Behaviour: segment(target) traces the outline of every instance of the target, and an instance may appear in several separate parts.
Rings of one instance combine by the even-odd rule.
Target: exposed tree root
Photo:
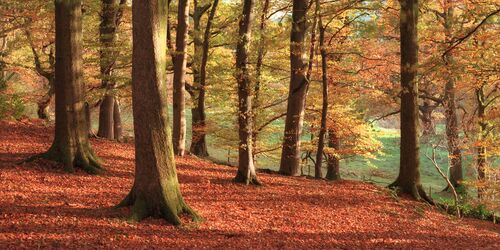
[[[131,207],[131,213],[127,220],[130,222],[139,222],[148,217],[160,217],[172,224],[178,226],[182,224],[180,217],[183,214],[190,216],[193,222],[199,222],[203,221],[202,217],[197,214],[194,210],[187,205],[181,197],[177,197],[174,202],[169,202],[166,197],[154,197],[136,194],[133,187],[132,191],[114,208]]]
[[[418,201],[423,201],[433,205],[435,204],[433,200],[427,195],[423,188],[421,184],[417,185],[416,184],[412,185],[401,185],[397,179],[396,181],[389,185],[388,188],[392,189],[399,193],[404,193],[409,195],[413,198]]]
[[[20,162],[19,164],[29,163],[38,159],[43,159],[51,161],[58,162],[64,164],[65,171],[72,173],[75,171],[75,168],[79,168],[85,171],[90,174],[98,174],[104,171],[98,158],[94,153],[88,146],[86,147],[80,146],[78,151],[72,153],[70,150],[60,150],[53,145],[47,152],[39,154],[34,155]]]
[[[236,177],[232,180],[237,183],[242,183],[246,185],[250,185],[261,186],[262,184],[258,179],[256,175],[254,174],[247,174],[249,175],[243,174],[239,171],[238,170]]]

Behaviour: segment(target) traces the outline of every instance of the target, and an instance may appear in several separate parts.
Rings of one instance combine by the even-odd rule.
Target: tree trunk
[[[43,97],[37,104],[38,107],[37,110],[38,119],[49,120],[50,117],[49,112],[49,107],[55,93],[54,75],[52,73],[52,77],[47,80],[49,81],[48,86],[49,88],[47,92]]]
[[[486,109],[487,108],[484,91],[484,86],[479,87],[481,88],[476,89],[476,96],[478,115],[479,136],[478,139],[479,142],[477,148],[477,168],[479,185],[478,190],[478,198],[481,199],[485,196],[485,191],[482,187],[482,182],[486,181],[487,160],[486,153],[486,148],[484,144],[484,140],[486,139],[487,135],[487,129],[488,123],[485,121]]]
[[[184,156],[185,152],[186,129],[185,106],[185,85],[186,63],[186,52],[189,21],[189,0],[179,0],[176,36],[176,48],[174,66],[173,93],[173,142],[175,155]]]
[[[432,113],[436,107],[437,106],[431,106],[428,100],[424,100],[424,104],[423,105],[419,107],[421,115],[420,117],[423,125],[423,130],[422,135],[425,136],[436,135],[435,126],[432,116]]]
[[[340,172],[340,161],[338,156],[332,154],[328,154],[327,157],[327,170],[326,179],[329,180],[339,180],[341,179]],[[338,137],[333,129],[329,129],[328,132],[328,146],[333,149],[338,150],[340,147],[340,141]]]
[[[193,15],[194,29],[194,42],[195,50],[194,55],[193,72],[194,86],[190,92],[193,101],[192,116],[192,140],[190,149],[191,153],[201,157],[205,157],[209,156],[206,141],[206,125],[205,102],[206,70],[210,45],[211,28],[218,4],[219,0],[214,0],[210,12],[204,32],[203,41],[201,38],[201,29],[200,24],[202,15],[206,12],[208,6],[198,6],[196,1],[195,12]]]
[[[259,42],[257,55],[257,59],[255,68],[256,72],[254,89],[252,107],[253,112],[252,123],[252,140],[254,159],[255,162],[255,153],[257,145],[258,130],[257,125],[257,114],[256,110],[260,107],[260,92],[262,81],[262,67],[266,48],[265,43],[266,39],[265,32],[267,21],[267,14],[269,10],[269,6],[270,0],[264,0],[263,4],[259,28]]]
[[[234,181],[249,184],[260,184],[257,178],[253,159],[252,120],[252,95],[251,90],[252,86],[248,66],[248,55],[251,37],[251,25],[253,21],[253,13],[254,0],[244,0],[243,11],[239,24],[239,33],[236,52],[236,78],[238,85],[238,101],[239,112],[238,116],[239,130],[239,168]]]
[[[105,90],[105,94],[100,104],[98,136],[104,138],[112,140],[116,139],[114,129],[115,125],[114,116],[115,96],[114,89],[116,84],[113,76],[113,72],[116,61],[117,53],[118,49],[116,47],[116,33],[121,17],[121,8],[127,2],[124,0],[102,0],[101,20],[99,34],[101,48],[100,49],[100,63],[101,85]]]
[[[322,72],[322,105],[321,120],[319,136],[317,152],[316,156],[315,173],[315,178],[322,178],[322,168],[324,145],[325,135],[327,130],[326,126],[328,110],[328,83],[327,52],[324,43],[325,27],[323,27],[321,14],[319,10],[320,6],[319,4],[319,0],[316,1],[318,12],[318,14],[319,40],[321,58]]]
[[[167,0],[142,0],[133,2],[133,53],[132,80],[132,91],[135,143],[135,176],[132,190],[118,206],[132,206],[131,220],[138,221],[150,216],[160,216],[176,226],[182,223],[179,217],[180,213],[187,213],[195,219],[199,218],[195,212],[185,203],[181,194],[176,172],[170,126],[168,120],[167,94],[165,64],[166,58],[166,34]]]
[[[291,76],[288,99],[287,110],[283,142],[282,153],[279,173],[286,175],[297,176],[300,172],[300,143],[304,114],[304,106],[309,82],[305,75],[305,65],[302,59],[304,52],[304,40],[306,32],[307,6],[309,1],[303,0],[293,0],[292,23],[290,42],[290,56]]]
[[[453,71],[454,64],[453,51],[445,55],[445,61],[447,68],[447,81],[445,88],[444,102],[446,122],[446,131],[449,162],[449,177],[450,181],[454,187],[458,187],[463,180],[462,159],[461,150],[459,146],[460,143],[457,113],[455,95],[456,89],[455,82],[456,80]],[[448,8],[444,14],[445,19],[444,22],[446,37],[446,42],[450,44],[453,43],[454,38],[452,33],[453,15],[453,11],[454,11],[451,0],[447,0]]]
[[[39,156],[51,160],[63,163],[66,171],[73,172],[76,166],[90,173],[97,173],[101,168],[99,162],[92,149],[88,139],[88,129],[85,111],[85,86],[83,82],[82,65],[82,23],[81,0],[74,0],[72,1],[55,1],[56,47],[55,82],[56,109],[55,134],[54,140],[52,145],[48,151]]]
[[[112,94],[106,94],[103,99],[100,105],[99,116],[99,126],[97,135],[100,137],[105,138],[110,140],[114,140],[114,109],[115,99]]]
[[[115,100],[113,110],[113,117],[114,123],[113,121],[114,126],[113,131],[114,129],[114,139],[119,142],[121,142],[123,138],[123,133],[121,117],[121,113],[118,100],[116,98]]]
[[[401,110],[400,114],[401,126],[400,167],[399,174],[395,182],[389,186],[397,189],[401,192],[408,194],[418,200],[423,199],[431,202],[422,187],[420,180],[420,174],[419,170],[420,166],[419,157],[419,140],[418,129],[419,125],[418,116],[418,84],[417,80],[418,56],[418,42],[417,35],[418,13],[418,0],[401,0],[400,20],[401,76],[401,85],[402,89],[401,100]]]

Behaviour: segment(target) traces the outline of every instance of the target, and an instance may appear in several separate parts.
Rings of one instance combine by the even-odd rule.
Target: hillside
[[[457,219],[426,205],[392,195],[388,190],[374,185],[355,181],[326,182],[300,177],[286,177],[259,173],[263,187],[248,187],[230,182],[236,170],[191,157],[176,160],[183,197],[206,220],[200,224],[185,222],[184,227],[174,227],[159,219],[148,219],[140,223],[129,223],[124,219],[129,212],[125,209],[116,210],[111,207],[117,204],[131,188],[134,169],[134,150],[132,144],[118,144],[98,139],[92,140],[95,151],[105,161],[106,173],[98,176],[92,176],[82,172],[71,174],[65,173],[55,164],[41,160],[19,166],[14,164],[31,155],[44,151],[50,146],[53,130],[37,120],[21,122],[0,122],[0,229],[0,248],[78,248],[187,248],[238,248],[249,247],[254,249],[283,248],[311,249],[354,248],[392,248],[435,249],[439,248],[496,249],[500,248],[500,227],[490,222],[467,219]]]

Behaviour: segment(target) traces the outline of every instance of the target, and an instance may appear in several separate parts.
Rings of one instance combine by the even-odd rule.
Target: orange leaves
[[[239,249],[243,248],[262,249],[312,249],[357,248],[367,249],[382,248],[460,248],[465,246],[470,249],[493,248],[499,242],[498,226],[492,223],[466,219],[458,221],[427,207],[415,208],[420,204],[404,199],[397,201],[382,188],[366,183],[350,181],[330,182],[299,177],[289,177],[260,173],[260,177],[266,186],[256,188],[236,184],[231,181],[236,169],[189,157],[176,159],[183,197],[207,220],[200,224],[192,224],[185,219],[186,226],[178,228],[169,225],[161,219],[150,218],[138,224],[127,223],[124,218],[128,211],[111,209],[126,193],[132,184],[134,160],[134,150],[132,144],[117,144],[102,140],[92,140],[97,154],[105,161],[108,172],[101,176],[90,176],[82,172],[67,175],[56,165],[43,161],[39,161],[16,167],[14,163],[49,146],[52,128],[45,127],[39,122],[26,121],[26,123],[0,122],[0,228],[0,248],[116,248],[139,249],[147,248],[196,249]]]

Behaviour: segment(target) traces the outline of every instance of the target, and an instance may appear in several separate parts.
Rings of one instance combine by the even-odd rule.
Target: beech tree
[[[184,213],[191,215],[195,221],[201,218],[184,201],[180,191],[174,159],[171,134],[171,129],[168,119],[167,94],[165,65],[166,59],[166,24],[168,8],[166,0],[141,0],[143,1],[133,1],[132,11],[133,29],[132,101],[133,106],[135,145],[135,176],[132,190],[118,206],[132,206],[131,220],[138,221],[150,216],[160,216],[175,225],[181,224],[179,214]]]
[[[189,23],[189,0],[179,0],[178,11],[176,37],[176,48],[174,56],[173,98],[173,137],[174,151],[176,155],[183,156],[185,153],[186,129],[185,106],[185,89],[186,61],[187,40]]]
[[[186,89],[189,93],[193,102],[192,111],[192,137],[190,151],[192,154],[202,157],[206,157],[209,155],[206,141],[206,121],[205,100],[206,92],[207,64],[209,56],[211,30],[212,25],[217,9],[219,1],[218,0],[214,0],[212,4],[199,5],[198,1],[194,1],[193,26],[193,39],[194,49],[192,70],[193,72],[193,85],[186,85]],[[204,31],[202,33],[201,20],[203,14],[207,12],[210,7],[210,11]]]
[[[300,174],[300,140],[304,116],[305,102],[309,81],[306,77],[306,65],[303,61],[304,47],[304,41],[306,34],[307,9],[308,1],[304,0],[293,0],[292,17],[292,25],[290,39],[290,62],[291,74],[288,97],[282,152],[279,171],[281,174],[295,176]]]
[[[432,202],[426,194],[422,187],[420,180],[419,141],[418,127],[419,129],[418,110],[418,83],[417,79],[418,59],[418,40],[417,35],[418,13],[418,0],[402,0],[400,13],[400,41],[401,61],[400,68],[402,93],[401,91],[400,125],[401,131],[400,158],[400,165],[399,174],[396,180],[390,186],[410,195],[416,199],[423,199]]]
[[[238,85],[238,104],[239,144],[238,152],[239,160],[238,172],[235,178],[235,182],[240,182],[248,184],[260,184],[257,179],[252,150],[253,150],[252,129],[253,124],[252,121],[252,86],[248,67],[249,53],[249,49],[251,37],[251,25],[253,21],[253,14],[254,0],[244,0],[243,11],[239,24],[239,33],[236,52],[236,78]]]
[[[88,127],[85,112],[85,86],[83,82],[82,63],[82,0],[55,1],[55,2],[55,18],[56,34],[55,45],[56,49],[55,74],[55,136],[52,145],[47,152],[32,157],[26,161],[30,161],[39,158],[43,158],[63,163],[66,171],[73,172],[77,166],[90,173],[97,173],[102,169],[98,159],[92,149],[88,137]]]
[[[123,9],[127,1],[125,0],[101,0],[101,20],[99,28],[100,50],[100,62],[101,86],[105,92],[100,104],[98,136],[109,139],[121,140],[121,120],[118,102],[115,96],[115,88],[116,82],[113,75],[113,71],[115,67],[118,50],[116,47],[116,34],[121,20]]]

